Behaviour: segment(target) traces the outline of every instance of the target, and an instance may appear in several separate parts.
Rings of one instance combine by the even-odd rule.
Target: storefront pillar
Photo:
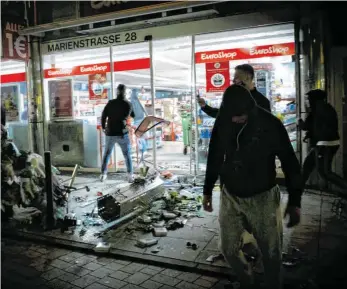
[[[42,67],[40,51],[40,43],[39,39],[35,37],[31,37],[30,41],[30,45],[31,57],[28,68],[28,75],[27,79],[28,83],[28,109],[29,131],[30,146],[32,151],[43,156],[45,148],[44,141],[44,118],[45,120],[44,103],[42,85],[42,79],[41,75]]]

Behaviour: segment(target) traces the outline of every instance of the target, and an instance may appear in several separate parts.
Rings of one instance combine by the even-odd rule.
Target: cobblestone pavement
[[[216,289],[223,288],[228,281],[225,279],[206,276],[138,263],[91,255],[84,254],[84,253],[40,245],[35,245],[25,242],[20,242],[7,239],[2,239],[1,288],[7,289],[18,288],[30,288],[41,289],[45,288],[66,289],[76,289],[80,288],[95,289],[172,289],[176,288],[181,289],[195,289],[212,288]]]

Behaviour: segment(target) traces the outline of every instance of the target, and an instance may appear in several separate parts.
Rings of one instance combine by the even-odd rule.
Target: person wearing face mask
[[[231,85],[224,93],[222,103],[212,131],[209,148],[203,195],[203,206],[205,211],[212,212],[213,206],[212,191],[219,176],[224,187],[221,192],[219,220],[220,226],[220,248],[225,258],[236,274],[239,279],[241,288],[251,288],[254,282],[252,271],[241,250],[243,233],[247,229],[251,230],[257,242],[262,255],[265,276],[266,288],[277,289],[281,288],[282,228],[281,203],[281,193],[276,181],[276,170],[275,157],[279,157],[285,177],[287,190],[289,194],[285,215],[289,216],[288,227],[292,227],[300,223],[300,207],[303,188],[300,165],[293,149],[287,132],[281,121],[271,114],[257,106],[250,92],[245,87],[238,85]]]
[[[312,90],[307,93],[310,112],[305,120],[299,119],[299,128],[307,132],[305,137],[309,142],[311,149],[306,158],[303,165],[303,182],[304,186],[316,166],[321,177],[327,181],[343,189],[347,194],[347,181],[332,171],[332,161],[338,150],[340,145],[340,138],[338,130],[338,119],[336,111],[327,101],[327,96],[325,91],[317,89],[318,90]]]
[[[128,176],[128,181],[133,183],[133,168],[131,152],[131,144],[128,129],[126,122],[129,117],[135,118],[131,103],[125,99],[126,91],[126,86],[123,84],[119,84],[117,88],[117,98],[109,101],[102,112],[101,122],[102,128],[106,134],[105,149],[102,163],[100,181],[105,181],[107,177],[107,167],[116,142],[120,146],[125,160]]]
[[[235,67],[235,73],[233,81],[234,84],[241,85],[247,88],[251,93],[257,105],[262,108],[271,113],[270,101],[254,87],[254,70],[252,66],[248,64],[242,64],[244,65],[239,65]],[[210,117],[216,118],[219,110],[218,108],[214,108],[206,104],[206,101],[202,98],[198,98],[198,103],[203,111]]]

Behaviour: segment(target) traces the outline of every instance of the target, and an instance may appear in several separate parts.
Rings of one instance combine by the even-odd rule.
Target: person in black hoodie
[[[281,288],[282,227],[282,219],[280,205],[280,190],[276,183],[276,173],[275,156],[280,159],[286,182],[289,197],[285,215],[289,215],[288,228],[297,225],[300,220],[301,197],[303,188],[300,166],[293,149],[287,132],[281,121],[270,113],[258,107],[250,92],[245,87],[238,85],[232,85],[224,93],[222,103],[212,131],[209,149],[204,189],[203,207],[207,211],[212,212],[212,191],[219,176],[224,186],[221,195],[220,213],[219,217],[220,227],[220,244],[223,255],[240,279],[241,287],[249,288],[253,281],[251,270],[240,250],[241,237],[245,229],[251,230],[261,250],[267,288]]]
[[[109,101],[102,112],[101,122],[102,128],[106,134],[105,149],[102,163],[100,181],[105,181],[107,177],[107,167],[113,150],[116,143],[118,143],[121,148],[126,164],[128,175],[128,181],[133,182],[133,169],[131,153],[131,144],[126,123],[126,120],[130,117],[134,118],[135,116],[130,102],[126,100],[125,96],[126,90],[126,86],[123,84],[119,84],[117,88],[117,98]]]
[[[1,124],[4,126],[6,126],[6,111],[3,105],[1,105]]]
[[[327,96],[325,91],[317,89],[307,93],[309,105],[311,110],[305,121],[299,119],[299,128],[307,132],[306,137],[309,141],[311,149],[304,161],[303,168],[303,183],[305,185],[314,168],[317,167],[319,173],[323,179],[336,185],[344,190],[347,190],[347,182],[341,177],[336,174],[332,171],[332,161],[338,150],[340,145],[340,137],[338,131],[338,119],[336,111],[327,101]]]
[[[235,67],[235,73],[233,81],[234,84],[242,85],[246,87],[251,93],[257,105],[267,111],[271,112],[270,101],[254,87],[254,70],[252,66],[248,64],[242,64],[244,65],[239,65]],[[209,116],[216,119],[219,109],[210,106],[206,104],[205,100],[202,98],[198,98],[198,103],[203,111]]]

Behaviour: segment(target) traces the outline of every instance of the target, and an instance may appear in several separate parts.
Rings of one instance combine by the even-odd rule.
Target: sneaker
[[[128,176],[128,181],[129,183],[133,183],[134,182],[134,178],[133,174],[129,173]]]
[[[107,179],[107,175],[105,174],[101,174],[100,177],[100,181],[103,182]]]

